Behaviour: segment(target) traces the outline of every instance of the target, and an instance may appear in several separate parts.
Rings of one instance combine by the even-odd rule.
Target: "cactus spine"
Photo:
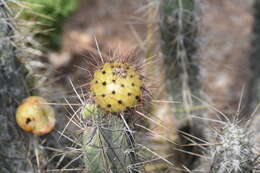
[[[253,171],[254,167],[254,161],[256,157],[252,150],[253,148],[253,144],[252,137],[249,132],[235,124],[231,123],[227,123],[225,127],[221,130],[221,133],[216,134],[218,141],[219,145],[218,143],[214,148],[214,150],[212,147],[213,155],[213,162],[211,165],[211,171],[209,172],[216,173],[250,173]]]
[[[1,119],[0,128],[0,151],[1,155],[0,164],[0,172],[33,172],[30,163],[26,160],[27,152],[26,143],[28,140],[28,136],[23,135],[17,126],[15,122],[15,113],[18,102],[28,95],[27,88],[25,80],[25,72],[23,67],[19,61],[17,57],[17,53],[15,45],[14,36],[15,25],[13,19],[12,20],[11,8],[6,5],[10,2],[5,0],[1,0],[0,3],[0,86],[0,103],[0,121]]]
[[[92,116],[91,126],[87,127],[84,131],[83,138],[84,163],[87,170],[91,172],[100,173],[110,171],[116,173],[131,172],[135,172],[135,168],[132,164],[136,162],[135,147],[135,142],[133,136],[133,132],[128,130],[123,121],[120,117],[113,115],[105,115],[101,113]]]

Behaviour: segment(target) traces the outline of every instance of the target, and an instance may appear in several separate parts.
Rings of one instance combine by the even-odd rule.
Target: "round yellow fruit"
[[[35,96],[31,96],[24,100],[23,102],[18,108],[16,112],[16,120],[18,125],[24,130],[30,132],[32,132],[34,135],[39,136],[49,133],[54,127],[55,123],[55,115],[54,111],[52,107],[46,104],[47,102],[46,100],[41,97]]]
[[[139,73],[132,67],[127,64],[119,63],[106,63],[98,70],[94,73],[94,77],[90,84],[90,89],[94,96],[95,101],[99,106],[101,108],[107,111],[112,112],[121,112],[126,110],[127,108],[135,106],[141,101],[141,92],[142,82]]]

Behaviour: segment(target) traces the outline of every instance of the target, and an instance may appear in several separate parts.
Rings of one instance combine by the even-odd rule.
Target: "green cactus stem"
[[[136,161],[135,146],[134,136],[132,131],[129,131],[128,127],[126,127],[123,121],[120,116],[116,115],[105,115],[99,111],[98,113],[92,115],[90,124],[84,131],[82,139],[84,155],[84,163],[87,170],[94,173],[102,173],[108,171],[110,171],[114,173],[135,172],[135,169],[133,165]]]

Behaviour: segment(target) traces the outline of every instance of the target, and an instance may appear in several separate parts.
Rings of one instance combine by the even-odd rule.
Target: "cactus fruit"
[[[129,65],[121,63],[113,62],[115,63],[105,63],[99,70],[95,71],[93,80],[91,81],[90,88],[91,91],[94,96],[94,99],[101,109],[111,112],[121,112],[126,110],[127,108],[135,106],[141,101],[141,94],[142,82],[140,76],[138,72],[134,70],[134,68]]]
[[[137,112],[145,111],[144,103],[149,102],[151,97],[147,83],[143,73],[143,69],[145,62],[139,57],[135,51],[129,51],[129,53],[120,54],[119,52],[115,52],[113,56],[105,55],[99,51],[99,56],[93,51],[94,56],[87,57],[89,76],[90,81],[85,85],[89,93],[85,95],[88,97],[87,103],[83,105],[81,116],[84,123],[84,132],[82,138],[82,149],[84,152],[84,159],[83,161],[87,172],[137,172],[138,167],[134,165],[139,161],[136,148],[135,132],[131,129],[135,129],[135,124],[138,117]]]
[[[42,103],[46,103],[47,101],[41,97],[35,96],[31,96],[24,100],[22,104],[18,107],[16,114],[16,120],[19,126],[24,130],[30,132],[32,132],[34,135],[39,136],[49,133],[54,127],[55,123],[55,114],[53,108],[48,105]]]

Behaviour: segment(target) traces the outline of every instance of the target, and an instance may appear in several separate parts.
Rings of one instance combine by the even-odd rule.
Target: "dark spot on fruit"
[[[130,85],[135,86],[135,84],[133,83]]]
[[[107,107],[110,108],[113,106],[111,104],[107,104]]]
[[[111,65],[111,68],[114,68],[114,65]]]
[[[97,79],[95,82],[96,83],[98,83]]]
[[[112,80],[113,83],[117,82],[115,81],[117,80]]]
[[[106,84],[105,80],[102,84],[103,85],[105,86]]]
[[[118,100],[118,104],[122,104],[122,101],[120,100]]]
[[[139,100],[140,99],[139,96],[134,97],[137,99],[135,100]]]
[[[105,94],[100,95],[103,97],[105,97]]]
[[[29,118],[26,119],[26,124],[29,124],[32,120]]]
[[[129,93],[128,92],[128,96],[131,96],[133,94]]]
[[[128,66],[125,68],[128,70],[131,68]]]
[[[130,75],[130,78],[133,78],[133,75]]]
[[[102,71],[102,74],[106,74],[106,71]]]
[[[113,90],[112,93],[113,94],[117,93]]]
[[[125,85],[123,84],[121,84],[121,87],[125,87]]]

